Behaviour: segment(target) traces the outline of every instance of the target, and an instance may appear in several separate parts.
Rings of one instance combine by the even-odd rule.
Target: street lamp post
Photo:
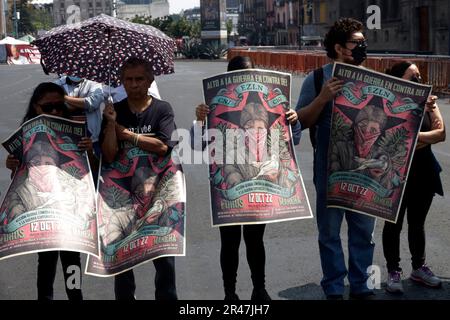
[[[18,36],[18,14],[16,6],[16,0],[14,0],[13,3],[13,11],[14,29],[14,37],[17,38]]]
[[[300,14],[299,21],[300,19],[299,30],[299,50],[303,49],[302,48],[302,39],[303,35],[304,21],[304,8],[302,3],[302,6],[300,10]]]
[[[262,29],[263,25],[261,21],[259,24],[259,34],[258,45],[261,46],[262,44]]]

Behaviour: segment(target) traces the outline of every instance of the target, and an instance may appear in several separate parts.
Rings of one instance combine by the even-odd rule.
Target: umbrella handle
[[[44,73],[47,75],[49,75],[48,69],[46,67],[44,63],[42,58],[40,58],[40,64]]]

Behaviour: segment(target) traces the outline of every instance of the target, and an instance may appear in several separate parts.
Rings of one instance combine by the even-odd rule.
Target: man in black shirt
[[[101,142],[103,160],[110,163],[114,161],[122,143],[126,141],[133,143],[141,149],[162,156],[170,152],[176,142],[170,141],[172,133],[176,129],[173,111],[169,103],[157,99],[147,94],[149,88],[154,80],[151,63],[137,58],[130,58],[123,65],[121,71],[121,79],[128,97],[115,105],[108,104],[105,108]],[[162,257],[153,261],[156,270],[155,281],[155,300],[177,300],[175,280],[175,262],[174,257]],[[115,277],[115,296],[117,300],[134,300],[136,288],[133,271],[129,270]]]

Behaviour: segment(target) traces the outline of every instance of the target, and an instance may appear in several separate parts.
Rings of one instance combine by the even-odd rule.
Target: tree
[[[191,30],[193,25],[189,23],[186,18],[185,19],[184,17],[177,21],[174,21],[170,24],[168,32],[172,37],[179,38],[190,35]]]
[[[52,14],[47,5],[45,5],[41,7],[33,7],[30,11],[32,22],[33,27],[35,31],[42,30],[48,30],[52,28],[54,23]]]
[[[18,21],[18,30],[19,34],[24,34],[35,33],[36,29],[33,25],[31,16],[30,11],[32,11],[33,6],[28,4],[28,0],[20,0],[16,5],[16,10],[21,13],[20,14],[20,18]],[[16,35],[17,38],[20,35]]]
[[[151,25],[156,28],[164,32],[168,35],[174,38],[180,38],[184,36],[188,36],[192,38],[200,38],[201,29],[200,22],[193,22],[188,20],[184,17],[180,17],[179,15],[172,15],[161,18],[152,19],[151,17],[147,17],[137,16],[130,21],[132,22],[142,24]]]
[[[227,36],[229,38],[231,33],[233,29],[233,21],[230,19],[229,18],[226,22]]]
[[[193,21],[195,22],[191,22],[192,26],[190,33],[190,37],[193,38],[200,38],[201,36],[201,25],[200,21]]]

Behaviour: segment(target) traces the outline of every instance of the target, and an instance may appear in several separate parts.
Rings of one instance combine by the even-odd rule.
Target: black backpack
[[[319,95],[323,84],[323,80],[324,76],[323,69],[322,67],[319,68],[314,70],[314,75],[313,73],[314,78],[315,96],[316,97]],[[310,141],[314,149],[316,148],[316,134],[317,128],[315,124],[309,128]]]

